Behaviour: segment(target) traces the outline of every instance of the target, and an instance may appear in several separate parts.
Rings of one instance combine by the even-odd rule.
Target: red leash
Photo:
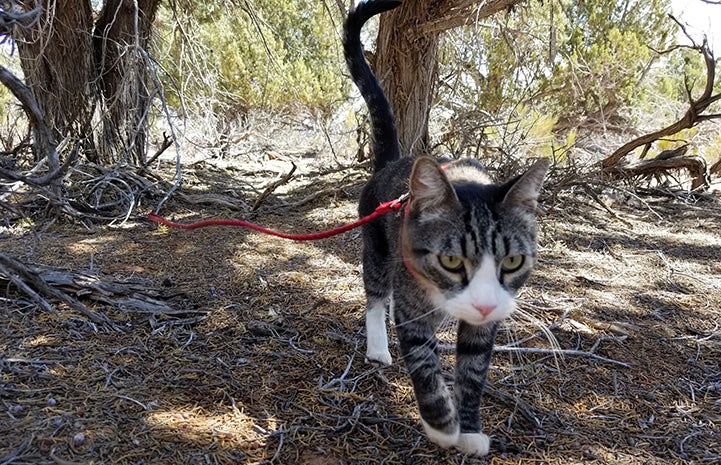
[[[322,239],[338,235],[360,226],[388,213],[399,210],[407,200],[409,194],[405,194],[394,200],[380,204],[371,214],[351,223],[330,230],[317,233],[305,234],[289,234],[268,229],[253,223],[241,220],[224,219],[210,220],[206,220],[190,223],[181,223],[173,222],[153,213],[150,214],[146,217],[151,221],[165,225],[169,227],[191,230],[209,226],[227,226],[244,227],[270,235],[286,239],[298,241],[310,241]]]

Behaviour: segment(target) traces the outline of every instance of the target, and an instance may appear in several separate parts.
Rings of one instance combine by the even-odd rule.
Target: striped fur
[[[480,431],[480,403],[498,324],[514,311],[514,294],[527,279],[536,261],[536,202],[549,163],[541,160],[523,174],[502,184],[494,184],[482,166],[475,160],[446,161],[443,165],[428,156],[414,159],[400,155],[393,116],[383,91],[364,59],[359,34],[364,23],[371,17],[399,5],[396,0],[366,0],[357,4],[346,20],[343,40],[346,59],[353,78],[369,108],[375,165],[374,173],[362,192],[359,207],[361,217],[371,213],[377,205],[410,191],[410,198],[407,210],[396,215],[388,215],[363,227],[363,276],[367,299],[367,359],[387,364],[392,362],[386,331],[386,312],[392,312],[402,357],[410,374],[424,427],[429,438],[444,447],[455,447],[470,454],[483,455],[488,453],[490,439]],[[456,366],[453,393],[447,387],[440,370],[436,333],[439,326],[450,319],[457,321]]]

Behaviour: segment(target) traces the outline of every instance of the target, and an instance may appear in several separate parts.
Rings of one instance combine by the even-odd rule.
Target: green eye
[[[453,272],[458,272],[464,267],[464,263],[461,257],[455,256],[451,256],[439,255],[438,259],[441,266],[448,271]]]
[[[525,255],[509,255],[504,258],[501,264],[502,271],[508,273],[514,272],[519,270],[523,265],[525,261]]]

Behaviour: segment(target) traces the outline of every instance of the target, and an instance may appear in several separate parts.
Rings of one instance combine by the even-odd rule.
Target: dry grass
[[[378,369],[364,363],[363,295],[359,263],[360,240],[356,232],[315,243],[293,243],[235,229],[167,230],[137,219],[121,227],[102,227],[91,231],[59,225],[46,232],[8,231],[1,236],[0,250],[30,262],[93,273],[108,281],[136,280],[158,290],[188,315],[149,315],[82,300],[90,307],[123,324],[120,332],[97,326],[62,304],[51,315],[7,287],[0,302],[0,463],[246,464],[474,464],[647,464],[718,463],[721,459],[721,295],[721,206],[712,200],[690,205],[647,197],[648,204],[614,206],[631,228],[590,203],[563,193],[542,220],[539,268],[520,297],[523,308],[548,326],[568,355],[557,358],[548,353],[549,343],[539,329],[519,319],[501,332],[483,408],[484,428],[493,438],[491,457],[477,460],[434,446],[422,436],[407,372],[399,365]],[[352,220],[365,172],[348,170],[322,175],[308,162],[250,218],[282,230],[314,231]],[[186,194],[216,193],[245,206],[289,166],[278,160],[278,165],[246,166],[247,172],[198,166],[186,176]],[[163,211],[176,218],[240,216],[220,207],[182,204]],[[300,199],[313,199],[297,207],[286,206]],[[445,356],[450,374],[452,353]]]

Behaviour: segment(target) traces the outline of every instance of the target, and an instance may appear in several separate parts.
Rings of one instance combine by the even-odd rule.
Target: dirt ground
[[[482,410],[484,431],[493,437],[490,457],[479,459],[440,449],[423,437],[407,372],[401,364],[380,368],[365,364],[360,239],[357,231],[323,241],[298,243],[226,226],[187,231],[159,227],[139,217],[114,226],[51,225],[48,229],[14,228],[0,232],[0,251],[22,260],[126,285],[169,305],[173,312],[148,311],[65,287],[92,310],[110,318],[114,325],[93,322],[76,310],[52,300],[54,312],[43,310],[5,281],[0,296],[0,464],[439,464],[721,464],[721,205],[718,200],[651,194],[602,199],[616,214],[616,218],[583,193],[566,190],[544,200],[547,213],[540,218],[540,264],[519,298],[520,308],[534,318],[517,317],[501,330]],[[305,162],[291,179],[269,195],[255,213],[248,210],[265,188],[289,170],[289,161],[278,159],[244,169],[196,164],[185,171],[185,200],[171,201],[160,213],[181,221],[208,218],[246,218],[283,231],[312,232],[355,220],[357,199],[367,173],[359,167],[333,170]],[[452,361],[451,327],[443,351],[450,382]],[[552,332],[559,346],[555,353],[543,329]],[[163,168],[171,177],[174,166]]]

